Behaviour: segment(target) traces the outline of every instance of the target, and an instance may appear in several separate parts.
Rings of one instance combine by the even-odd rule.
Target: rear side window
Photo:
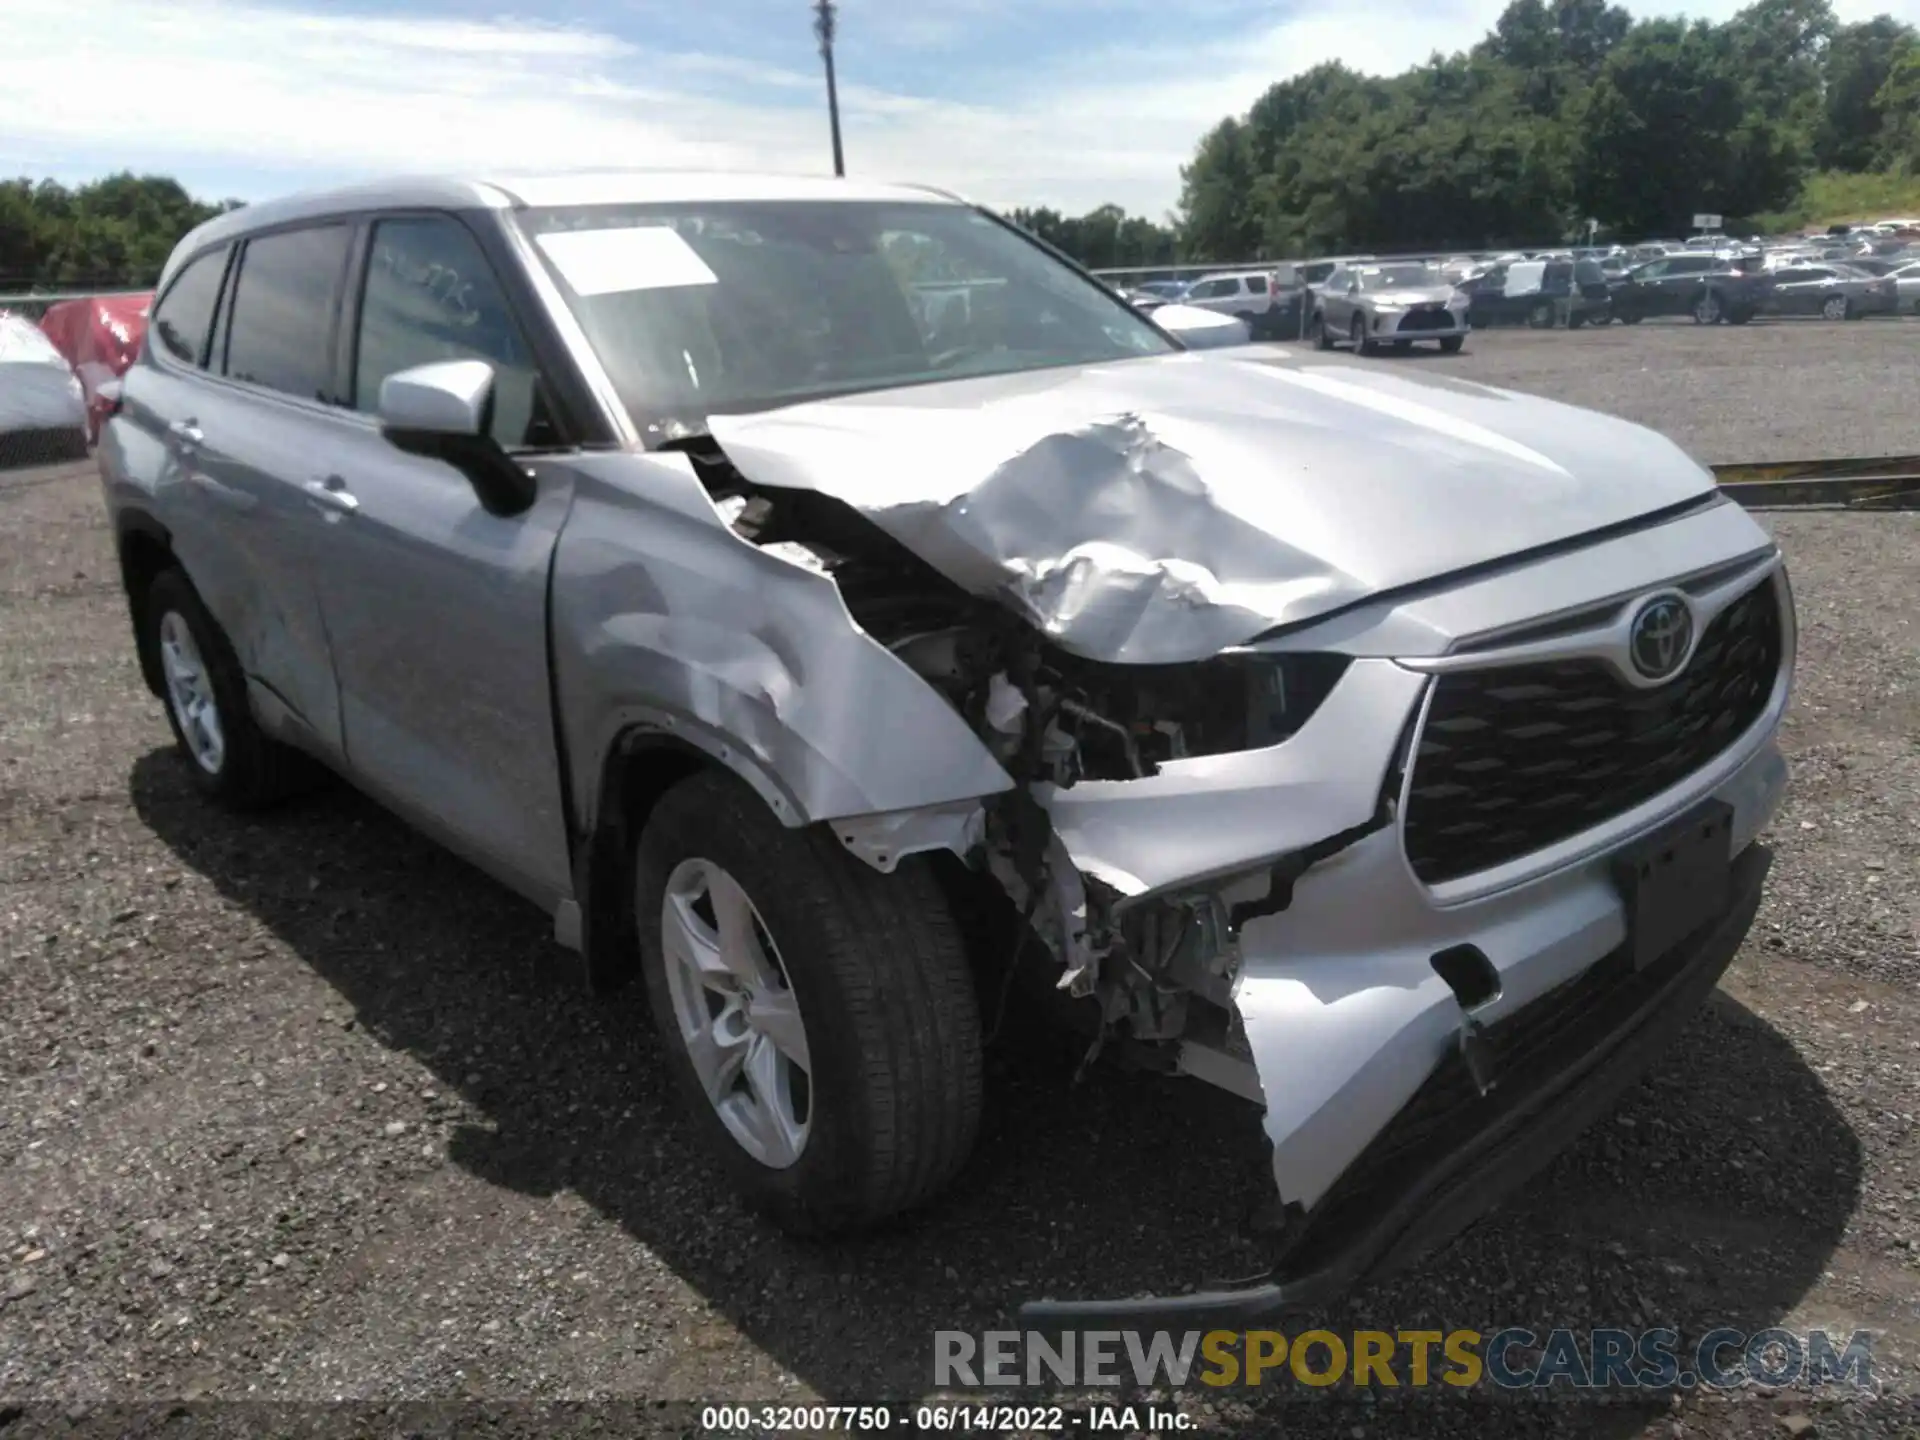
[[[208,339],[226,265],[228,249],[223,246],[196,257],[183,268],[153,311],[150,327],[156,341],[171,358],[188,365],[200,366],[205,363]]]
[[[1254,294],[1268,294],[1267,280],[1263,276],[1246,277],[1245,283],[1247,290]]]
[[[491,435],[508,449],[557,443],[544,407],[536,403],[537,373],[531,351],[514,320],[496,276],[471,232],[449,216],[422,216],[379,221],[373,231],[355,346],[353,404],[364,413],[376,412],[381,382],[394,373],[428,363],[474,359],[493,365],[496,373]]]
[[[332,392],[334,319],[352,230],[342,223],[259,236],[248,241],[242,254],[232,303],[224,372],[231,378],[257,384],[301,399],[337,402]]]

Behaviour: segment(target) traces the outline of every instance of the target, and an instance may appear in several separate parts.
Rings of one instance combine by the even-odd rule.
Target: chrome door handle
[[[196,421],[189,419],[174,421],[168,425],[168,434],[184,446],[196,447],[204,443],[204,436]]]
[[[307,482],[304,489],[310,500],[331,510],[345,514],[355,514],[358,510],[361,502],[347,489],[345,480],[337,475],[330,475],[322,479]]]

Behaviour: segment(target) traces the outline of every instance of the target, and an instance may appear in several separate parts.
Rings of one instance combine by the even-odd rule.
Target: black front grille
[[[1673,681],[1653,690],[1634,690],[1598,661],[1548,662],[1438,676],[1414,761],[1404,826],[1405,847],[1414,872],[1429,885],[1479,872],[1552,845],[1633,807],[1688,776],[1727,748],[1765,710],[1782,658],[1781,621],[1773,583],[1763,582],[1728,608],[1708,627],[1687,667]]]
[[[1452,329],[1454,324],[1450,313],[1443,307],[1412,310],[1403,315],[1397,327],[1397,334],[1412,331]]]

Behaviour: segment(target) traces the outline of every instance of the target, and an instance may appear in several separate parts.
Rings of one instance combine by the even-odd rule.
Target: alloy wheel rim
[[[190,756],[205,773],[218,776],[224,763],[224,733],[211,680],[188,623],[178,612],[169,611],[160,619],[159,648],[169,704]]]
[[[675,867],[667,881],[660,920],[668,990],[676,1028],[702,1090],[729,1135],[753,1158],[772,1169],[788,1169],[802,1158],[811,1130],[813,1096],[808,1038],[790,976],[769,931],[745,890],[724,868],[706,859],[688,858]]]
[[[1824,304],[1823,309],[1827,318],[1832,319],[1844,318],[1846,311],[1846,301],[1840,297],[1830,297]]]

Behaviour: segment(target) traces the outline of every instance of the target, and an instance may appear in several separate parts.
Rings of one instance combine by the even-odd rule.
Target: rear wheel
[[[1834,321],[1843,321],[1851,318],[1852,307],[1850,301],[1844,296],[1837,295],[1829,297],[1823,302],[1821,312],[1824,318]]]
[[[1692,318],[1697,325],[1711,325],[1720,323],[1724,316],[1720,298],[1717,293],[1711,290],[1705,290],[1695,299],[1692,309]]]
[[[1440,352],[1447,354],[1455,354],[1460,352],[1464,344],[1464,337],[1456,335],[1442,338],[1438,341]]]
[[[300,788],[314,771],[306,757],[273,740],[259,726],[251,711],[244,676],[230,643],[182,570],[164,569],[148,586],[141,608],[142,642],[157,661],[168,720],[195,788],[217,802],[237,810],[259,809]]]
[[[981,1040],[974,991],[959,932],[931,871],[912,857],[884,876],[852,857],[825,830],[785,828],[744,784],[727,775],[705,774],[676,785],[655,807],[637,850],[635,898],[642,967],[657,1030],[702,1137],[749,1203],[795,1233],[824,1234],[865,1228],[931,1199],[958,1172],[973,1146],[982,1106]]]
[[[1540,302],[1530,309],[1527,322],[1530,328],[1541,329],[1552,329],[1554,321],[1554,311],[1551,302]]]

